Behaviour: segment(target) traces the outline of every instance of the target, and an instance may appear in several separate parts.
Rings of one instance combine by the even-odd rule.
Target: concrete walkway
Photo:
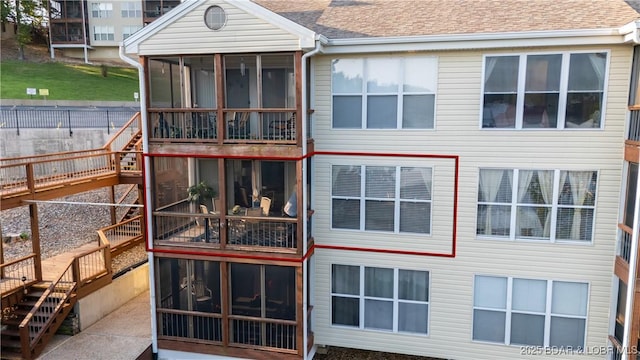
[[[151,343],[151,335],[149,295],[147,290],[75,336],[55,335],[38,359],[43,360],[135,360]]]

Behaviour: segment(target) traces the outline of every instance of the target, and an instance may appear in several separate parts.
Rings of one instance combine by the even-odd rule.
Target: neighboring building
[[[118,49],[122,41],[146,25],[180,4],[182,0],[135,0],[131,1],[113,0],[100,1],[78,0],[55,0],[50,2],[49,16],[50,22],[50,44],[52,57],[54,54],[54,49],[59,49],[64,56],[82,58],[87,62],[94,60],[119,60]]]
[[[319,346],[338,346],[455,359],[565,358],[576,352],[581,359],[622,358],[620,351],[637,346],[640,306],[634,284],[638,234],[636,188],[640,146],[639,14],[623,1],[504,0],[500,1],[272,1],[194,0],[183,4],[124,41],[121,57],[141,70],[144,132],[147,234],[152,282],[153,350],[160,359],[197,358],[199,354],[246,358],[311,359]],[[203,181],[215,191],[214,198],[188,202],[188,190]]]

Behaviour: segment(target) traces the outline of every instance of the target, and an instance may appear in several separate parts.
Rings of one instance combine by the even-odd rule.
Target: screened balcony
[[[150,106],[148,110],[149,138],[152,143],[207,143],[226,144],[245,143],[284,144],[299,145],[299,89],[295,62],[298,54],[267,54],[217,55],[148,58],[147,72],[150,88]]]

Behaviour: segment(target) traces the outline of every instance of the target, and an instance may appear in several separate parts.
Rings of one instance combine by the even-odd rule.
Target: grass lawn
[[[36,99],[41,100],[45,98],[39,95],[27,96],[27,88],[48,89],[49,93],[46,100],[90,100],[113,101],[134,101],[134,92],[138,92],[138,74],[136,69],[132,68],[108,66],[106,78],[102,76],[101,67],[95,65],[54,62],[37,63],[12,60],[5,60],[0,63],[0,99]]]

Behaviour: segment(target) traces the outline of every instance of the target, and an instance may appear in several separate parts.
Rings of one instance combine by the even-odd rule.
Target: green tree
[[[41,0],[0,0],[0,19],[3,23],[12,22],[16,27],[16,39],[19,49],[19,58],[24,61],[24,46],[32,42],[33,34],[42,32],[47,20],[47,12]]]

